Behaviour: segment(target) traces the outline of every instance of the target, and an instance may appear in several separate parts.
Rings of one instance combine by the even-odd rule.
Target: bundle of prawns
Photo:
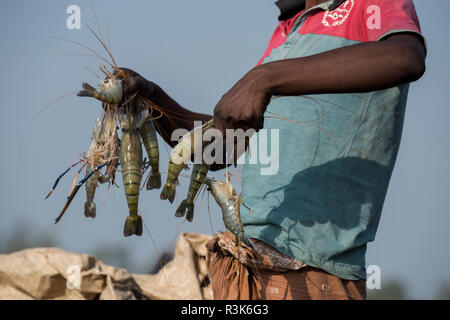
[[[87,83],[82,84],[82,89],[77,95],[81,97],[92,97],[102,102],[103,114],[101,118],[96,120],[91,144],[88,154],[82,156],[57,178],[51,190],[46,198],[48,198],[58,184],[61,178],[77,165],[81,166],[75,177],[65,205],[55,222],[59,222],[82,185],[86,184],[87,199],[84,212],[86,217],[96,218],[96,206],[93,201],[98,182],[103,183],[110,181],[114,184],[115,173],[119,165],[121,166],[125,193],[129,210],[129,216],[126,220],[124,228],[124,235],[129,236],[133,234],[142,235],[142,219],[138,214],[138,201],[141,177],[145,167],[152,167],[148,180],[147,189],[159,189],[161,185],[161,177],[159,171],[159,155],[158,144],[154,120],[167,114],[162,109],[146,98],[137,93],[129,97],[124,95],[124,83],[129,76],[127,72],[119,68],[101,34],[97,35],[91,28],[87,26],[109,55],[112,63],[96,52],[80,43],[68,39],[58,38],[79,45],[88,50],[96,57],[109,64],[113,70],[109,71],[105,65],[99,68],[106,76],[97,89]],[[148,164],[142,161],[141,138],[149,158]],[[120,141],[117,132],[118,122],[122,130],[122,136]],[[85,175],[83,179],[77,183],[79,174],[84,171]],[[155,110],[159,112],[156,118],[152,115]],[[101,173],[105,166],[105,172]]]
[[[87,200],[85,203],[84,213],[86,217],[96,218],[96,205],[94,201],[95,191],[99,182],[103,184],[112,180],[113,185],[115,181],[115,173],[119,163],[119,148],[118,137],[116,127],[116,112],[114,109],[110,110],[107,109],[104,113],[102,119],[97,119],[95,125],[91,145],[85,161],[87,165],[86,172],[87,175],[93,173],[91,177],[86,181],[86,192]],[[106,162],[106,171],[102,174],[100,170],[95,169]]]
[[[100,91],[98,91],[86,83],[83,83],[83,91],[78,92],[78,96],[89,96],[94,97],[102,101],[103,111],[101,117],[95,121],[91,144],[88,153],[83,155],[62,174],[58,177],[46,198],[50,196],[58,184],[61,178],[77,165],[80,164],[80,168],[75,176],[72,186],[67,197],[67,201],[59,216],[56,218],[55,223],[59,222],[80,188],[85,184],[87,200],[85,203],[84,213],[86,217],[96,218],[96,205],[94,201],[95,192],[99,182],[102,184],[111,181],[113,185],[115,181],[115,173],[119,164],[119,156],[120,150],[117,129],[117,123],[119,104],[122,98],[122,85],[118,79],[107,73],[108,77],[100,87]],[[79,174],[84,171],[85,177],[77,184]],[[103,167],[107,167],[103,173],[102,172]]]
[[[154,106],[148,106],[147,100],[135,94],[130,97],[123,97],[123,81],[129,76],[118,67],[112,74],[105,67],[100,68],[107,76],[98,90],[86,83],[82,84],[83,90],[76,94],[81,97],[92,97],[102,102],[103,110],[103,119],[97,119],[88,155],[81,158],[79,162],[86,173],[85,177],[76,185],[78,174],[75,179],[66,204],[55,222],[60,220],[81,186],[86,183],[87,200],[85,204],[85,216],[95,218],[96,214],[96,206],[93,201],[95,192],[98,182],[103,183],[113,180],[115,172],[120,163],[123,178],[124,188],[129,210],[129,216],[126,220],[124,228],[124,235],[129,236],[133,234],[142,235],[142,219],[138,214],[138,200],[142,173],[144,166],[142,158],[141,138],[149,158],[149,164],[152,168],[146,189],[158,189],[161,185],[161,177],[159,171],[159,155],[156,131],[150,111],[154,110]],[[122,130],[122,136],[119,144],[117,129],[118,122]],[[62,176],[69,171],[68,170],[56,180],[55,187]],[[102,168],[106,166],[105,173],[101,173]]]

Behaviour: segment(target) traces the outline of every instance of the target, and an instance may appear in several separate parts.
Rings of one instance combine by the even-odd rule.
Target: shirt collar
[[[305,9],[306,0],[279,0],[274,3],[280,8],[280,15],[278,18],[280,21],[289,19],[295,16],[299,12]],[[345,0],[329,0],[311,8],[304,13],[306,13],[317,9],[328,10],[333,10],[340,6]]]
[[[318,10],[323,10],[323,11],[327,10],[331,11],[334,10],[340,6],[345,0],[330,0],[325,2],[324,2],[313,7],[303,12],[297,17],[293,23],[291,31],[296,30],[297,27],[301,24],[314,12]]]

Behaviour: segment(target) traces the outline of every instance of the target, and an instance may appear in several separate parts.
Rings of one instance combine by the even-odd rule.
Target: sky
[[[43,200],[57,176],[68,167],[81,152],[87,151],[95,119],[100,115],[99,103],[93,99],[83,99],[72,95],[43,110],[45,106],[57,98],[80,89],[82,81],[96,85],[99,81],[85,67],[96,70],[101,62],[88,56],[72,55],[85,52],[74,44],[51,38],[63,37],[82,42],[100,52],[101,48],[86,27],[85,23],[97,28],[89,1],[16,0],[4,3],[0,15],[0,37],[2,44],[0,53],[2,112],[0,127],[2,156],[0,160],[1,187],[0,241],[5,241],[17,232],[53,237],[59,247],[69,251],[94,254],[102,250],[126,250],[129,254],[128,269],[132,272],[147,272],[146,266],[174,240],[181,221],[173,216],[176,206],[160,200],[158,191],[143,191],[140,200],[140,208],[151,237],[145,232],[142,237],[123,238],[122,229],[127,210],[123,190],[115,188],[109,192],[106,204],[102,204],[105,194],[105,187],[96,194],[97,219],[86,219],[83,214],[84,190],[80,192],[59,224],[52,223],[63,206],[74,175],[68,176],[48,200]],[[444,32],[450,5],[448,0],[434,0],[432,5],[427,0],[415,0],[415,5],[428,46],[427,71],[418,82],[411,84],[402,141],[375,241],[368,246],[367,265],[379,265],[383,280],[398,279],[406,284],[408,297],[416,299],[432,299],[441,284],[450,282],[450,232],[450,160],[449,120],[450,80],[449,65],[450,45]],[[180,0],[116,1],[96,0],[94,4],[103,32],[107,36],[109,21],[112,51],[119,65],[128,67],[157,83],[184,106],[196,111],[211,114],[219,98],[260,60],[277,23],[278,10],[271,0],[184,1]],[[182,224],[182,232],[197,232],[210,234],[224,229],[219,210],[211,198],[209,209],[206,195],[197,207],[195,222]],[[82,26],[80,30],[69,30],[66,26],[66,8],[73,4],[80,6]],[[178,203],[187,192],[188,179],[182,178],[178,192]],[[161,147],[161,167],[166,169],[168,161],[166,148]],[[222,177],[222,172],[212,176]]]

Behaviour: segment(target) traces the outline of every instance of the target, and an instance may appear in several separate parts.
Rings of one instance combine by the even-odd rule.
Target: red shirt
[[[412,32],[420,35],[420,25],[412,0],[346,0],[336,10],[330,11],[319,11],[308,16],[297,32],[301,34],[307,34],[328,35],[355,41],[363,42],[380,40],[392,33],[401,32]],[[280,21],[274,33],[267,49],[264,55],[260,60],[258,66],[276,48],[283,44],[291,31],[294,23],[305,11],[304,9],[294,17],[284,21]]]

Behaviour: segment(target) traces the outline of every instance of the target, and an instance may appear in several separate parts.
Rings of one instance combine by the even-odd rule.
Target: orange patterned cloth
[[[273,300],[285,299],[304,300],[365,299],[365,280],[343,280],[322,270],[308,266],[302,262],[286,256],[268,245],[258,240],[250,239],[253,249],[241,242],[236,249],[235,244],[235,236],[229,232],[217,233],[207,244],[208,254],[207,259],[208,269],[212,284],[214,299],[221,300],[258,300],[262,299]]]

